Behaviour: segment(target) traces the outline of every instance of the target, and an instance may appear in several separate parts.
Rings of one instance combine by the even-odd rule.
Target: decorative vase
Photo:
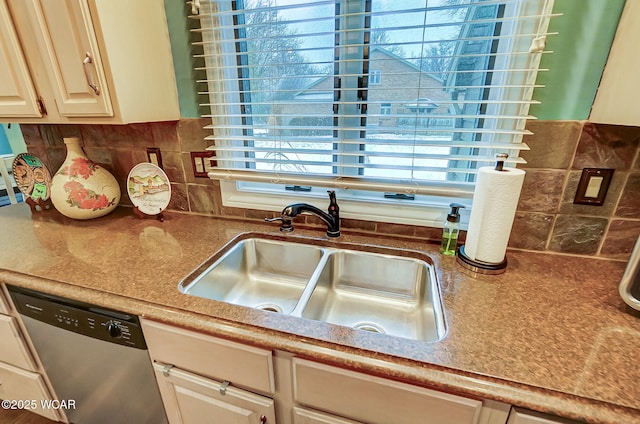
[[[65,216],[76,219],[91,219],[106,215],[114,209],[119,203],[121,194],[119,185],[115,177],[104,168],[90,160],[85,154],[81,146],[79,137],[63,138],[67,151],[67,155],[62,165],[53,177],[51,183],[51,200],[55,208]]]

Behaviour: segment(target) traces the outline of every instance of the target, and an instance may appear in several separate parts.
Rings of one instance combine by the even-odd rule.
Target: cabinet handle
[[[94,85],[93,80],[91,74],[89,65],[93,63],[93,60],[89,52],[86,52],[85,55],[83,62],[84,71],[87,83],[93,90],[96,95],[98,96],[100,95],[100,91],[99,87],[95,84]]]
[[[219,392],[221,395],[225,395],[226,393],[227,388],[230,384],[230,382],[228,381],[223,381],[219,388]]]
[[[163,371],[162,372],[165,377],[168,377],[170,374],[170,370],[175,366],[171,364],[167,364],[163,367]]]
[[[261,415],[260,418],[260,424],[266,424],[267,422],[267,417],[265,415]]]

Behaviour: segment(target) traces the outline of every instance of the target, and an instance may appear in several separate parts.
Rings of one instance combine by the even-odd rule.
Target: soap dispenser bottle
[[[440,249],[440,253],[449,256],[454,256],[456,251],[458,235],[459,233],[459,224],[460,218],[459,209],[466,206],[456,203],[452,203],[449,205],[451,209],[444,224],[443,229],[442,240]]]

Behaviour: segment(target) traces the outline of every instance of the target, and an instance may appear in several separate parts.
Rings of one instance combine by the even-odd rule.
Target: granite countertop
[[[617,261],[510,250],[508,272],[497,276],[475,276],[462,269],[453,258],[439,255],[438,246],[415,239],[344,233],[339,242],[379,245],[423,251],[433,259],[443,297],[448,335],[440,342],[418,342],[184,295],[177,290],[177,283],[236,235],[248,231],[280,233],[272,226],[259,223],[167,212],[165,222],[135,217],[130,208],[120,208],[106,217],[85,221],[72,221],[51,210],[32,215],[26,204],[0,208],[0,233],[3,237],[0,252],[0,281],[84,301],[270,348],[284,350],[309,358],[470,397],[495,400],[590,423],[640,423],[640,317],[630,312],[618,294],[617,287],[626,265]],[[322,231],[298,228],[290,236],[321,238]]]

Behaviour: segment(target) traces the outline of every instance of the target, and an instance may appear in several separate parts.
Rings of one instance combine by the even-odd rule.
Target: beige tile
[[[188,194],[186,184],[172,183],[171,186],[172,191],[171,195],[171,199],[167,209],[173,210],[182,211],[189,211],[189,207]]]
[[[600,256],[616,259],[628,260],[637,240],[640,235],[640,220],[627,220],[613,219],[610,224],[600,254]]]
[[[180,120],[177,129],[177,134],[180,144],[181,150],[185,152],[205,150],[208,145],[211,145],[204,138],[212,134],[211,130],[207,130],[203,129],[204,126],[210,124],[210,120],[205,120],[198,118],[194,119],[184,119]]]
[[[161,155],[165,152],[180,152],[180,146],[177,134],[177,130],[179,123],[178,121],[169,121],[165,122],[151,123],[151,128],[153,139],[153,145],[161,150]]]
[[[619,202],[615,214],[616,217],[636,218],[640,218],[640,173],[633,172],[635,173],[630,174],[626,182]]]
[[[610,168],[621,170],[626,170],[630,169],[635,158],[637,149],[640,142],[640,128],[632,127],[586,123],[583,130],[577,149],[572,168],[575,169],[581,169],[587,167]]]
[[[211,215],[220,215],[220,205],[216,204],[215,197],[213,192],[215,188],[211,186],[203,185],[187,184],[190,209],[193,212]]]
[[[562,197],[563,189],[567,171],[553,170],[527,169],[518,205],[518,211],[550,213],[555,213],[558,209],[559,204]]]
[[[557,215],[548,249],[558,252],[591,255],[596,254],[602,240],[603,235],[608,223],[608,219],[596,217],[588,217],[573,215]]]
[[[177,152],[167,151],[160,155],[162,156],[163,168],[169,179],[173,183],[183,183],[186,181],[185,176],[185,169],[183,168],[183,164],[182,157],[181,153]]]
[[[511,247],[533,250],[545,250],[547,242],[552,229],[554,216],[549,214],[532,213],[524,212],[517,212],[514,220],[508,245]]]
[[[522,168],[540,168],[567,169],[571,166],[582,128],[583,123],[579,121],[529,121],[527,124],[527,129],[534,133],[532,135],[523,137],[523,140],[532,150],[522,152],[522,156],[527,162]]]

